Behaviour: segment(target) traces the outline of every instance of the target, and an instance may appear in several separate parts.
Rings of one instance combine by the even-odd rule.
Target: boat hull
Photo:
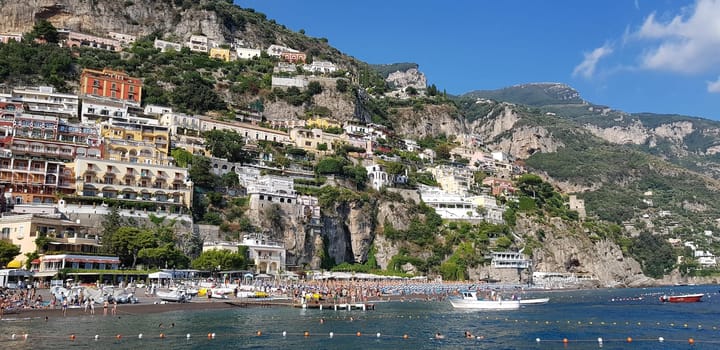
[[[520,304],[523,305],[536,305],[545,304],[549,302],[549,298],[537,298],[535,299],[524,299],[520,300]]]
[[[514,310],[520,308],[520,302],[516,300],[499,301],[481,300],[454,299],[450,299],[451,304],[454,308],[458,309],[477,310]]]
[[[702,297],[705,295],[703,294],[689,294],[687,295],[665,296],[660,297],[660,301],[664,302],[677,303],[689,303],[700,302]]]

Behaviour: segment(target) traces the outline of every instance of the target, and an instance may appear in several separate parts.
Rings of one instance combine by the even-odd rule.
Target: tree
[[[107,252],[114,252],[113,241],[113,237],[116,232],[119,228],[123,226],[123,221],[120,215],[119,210],[119,206],[114,205],[110,208],[110,212],[104,217],[102,224],[102,251]],[[38,247],[42,247],[36,243],[39,242],[35,242]]]
[[[211,173],[212,166],[211,165],[210,159],[203,156],[193,155],[192,165],[188,171],[189,176],[192,180],[196,186],[204,188],[211,188],[215,185],[216,181],[216,176]]]
[[[178,167],[185,168],[192,162],[193,154],[185,149],[180,148],[176,148],[171,151],[171,155],[174,159]]]
[[[439,92],[435,84],[431,84],[427,89],[427,92],[429,96],[435,96],[439,94]]]
[[[137,261],[139,251],[145,248],[152,248],[157,247],[157,244],[154,233],[152,231],[135,227],[120,227],[115,233],[112,238],[113,253],[118,255],[124,264],[135,268]]]
[[[317,81],[311,81],[310,83],[309,81],[307,88],[307,92],[312,96],[319,94],[323,91],[322,85]]]
[[[35,23],[32,30],[28,35],[28,39],[33,40],[38,39],[42,39],[49,43],[59,43],[59,38],[57,30],[50,22],[44,19],[41,19]]]
[[[18,255],[20,254],[20,247],[16,246],[11,242],[7,240],[0,240],[0,266],[5,266],[11,261]]]
[[[153,248],[143,248],[138,253],[138,258],[149,266],[161,268],[187,268],[189,264],[189,258],[182,253],[182,252],[175,248],[173,244],[166,244],[161,247]]]
[[[417,89],[411,86],[408,86],[405,90],[405,92],[409,95],[414,96],[418,94],[418,93]]]
[[[210,250],[202,253],[196,259],[192,261],[191,266],[195,269],[210,271],[214,270],[218,268],[222,270],[235,269],[242,269],[246,267],[246,263],[244,255],[242,252],[234,253],[228,250]]]
[[[221,182],[223,186],[231,188],[235,188],[239,186],[239,181],[238,174],[234,172],[230,172],[223,174],[221,177]]]
[[[215,129],[204,133],[206,144],[206,148],[215,157],[226,159],[231,162],[237,162],[244,163],[248,162],[251,158],[249,153],[243,149],[244,142],[244,138],[239,134],[234,131],[224,130],[219,130]]]
[[[338,79],[336,82],[336,90],[341,93],[344,93],[348,91],[349,84],[347,80],[343,79]]]
[[[187,73],[182,77],[181,82],[171,93],[171,99],[174,104],[183,109],[199,113],[203,113],[210,110],[225,110],[227,107],[225,102],[215,93],[213,84],[205,79],[197,71],[192,71]]]

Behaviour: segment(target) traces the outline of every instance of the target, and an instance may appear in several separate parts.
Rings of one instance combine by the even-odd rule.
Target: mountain
[[[144,78],[144,102],[167,105],[177,110],[228,120],[249,110],[262,111],[263,123],[299,122],[318,115],[338,122],[361,121],[385,125],[390,131],[383,145],[415,181],[423,163],[416,154],[403,151],[404,139],[413,139],[424,146],[449,155],[454,147],[467,140],[477,140],[484,149],[504,152],[552,185],[550,189],[584,198],[589,218],[582,222],[556,197],[560,204],[550,211],[533,195],[525,195],[508,215],[515,226],[465,226],[440,223],[429,208],[419,202],[416,190],[366,191],[341,175],[327,182],[332,185],[303,190],[318,195],[323,215],[321,235],[307,228],[302,218],[293,217],[291,212],[253,213],[232,204],[223,213],[224,227],[239,230],[250,223],[258,227],[273,227],[278,239],[285,242],[292,263],[316,268],[341,263],[374,263],[385,269],[448,271],[454,266],[467,267],[468,277],[480,278],[492,273],[483,268],[488,246],[502,235],[512,244],[504,248],[529,251],[545,271],[583,272],[600,277],[603,284],[647,284],[640,270],[647,268],[640,233],[658,232],[658,242],[666,247],[665,237],[694,238],[703,249],[720,252],[713,240],[694,234],[712,228],[720,210],[714,199],[720,192],[720,186],[712,177],[713,123],[671,115],[660,119],[644,115],[632,115],[586,102],[568,85],[551,83],[525,84],[494,91],[476,91],[453,99],[431,88],[424,93],[388,94],[391,86],[384,80],[394,72],[413,72],[413,83],[422,82],[416,63],[371,66],[333,48],[324,38],[313,38],[294,32],[250,9],[239,8],[224,1],[147,1],[71,0],[16,2],[0,0],[0,31],[26,31],[37,18],[47,19],[56,26],[102,35],[110,30],[142,36],[135,45],[120,54],[90,49],[63,50],[54,57],[65,63],[67,81],[74,80],[80,68],[114,67]],[[307,52],[312,59],[330,60],[339,66],[339,72],[319,78],[312,91],[271,86],[277,59],[263,57],[247,61],[223,62],[186,50],[165,54],[151,48],[154,37],[182,42],[198,32],[222,43],[242,42],[245,46],[263,48],[275,43]],[[328,167],[354,172],[360,161],[339,153],[331,157],[321,154],[315,159]],[[45,83],[58,82],[41,75],[58,70],[25,67],[21,70],[3,69],[0,75],[21,79],[34,73]],[[278,145],[269,144],[259,147],[279,161],[289,162],[287,150]],[[201,206],[195,216],[200,222],[210,209]],[[304,169],[315,165],[308,156],[299,165]],[[21,65],[21,61],[5,62],[0,54],[0,64]],[[0,45],[3,54],[18,47]],[[515,270],[505,279],[518,280]],[[304,75],[294,71],[286,75]]]

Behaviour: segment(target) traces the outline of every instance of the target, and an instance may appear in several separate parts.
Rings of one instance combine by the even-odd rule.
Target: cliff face
[[[396,89],[403,90],[409,87],[412,87],[419,90],[424,90],[427,86],[427,80],[424,74],[416,68],[411,68],[405,71],[398,71],[390,73],[386,79],[390,86]]]
[[[450,135],[461,135],[466,133],[466,129],[465,124],[455,107],[448,105],[424,105],[420,111],[410,107],[406,108],[398,108],[391,112],[392,116],[393,128],[397,134],[420,138],[427,136],[437,136],[441,134]]]
[[[46,19],[58,28],[62,28],[105,36],[109,31],[142,36],[157,31],[163,32],[184,40],[194,33],[201,33],[218,42],[225,42],[230,33],[222,26],[215,12],[198,9],[183,9],[174,6],[172,1],[137,0],[131,1],[67,0],[39,0],[17,1],[0,0],[0,6],[3,10],[0,14],[0,32],[26,32],[31,30],[35,19]]]

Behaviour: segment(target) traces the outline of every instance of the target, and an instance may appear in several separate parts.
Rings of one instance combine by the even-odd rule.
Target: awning
[[[23,263],[17,260],[12,260],[5,266],[8,268],[21,268]]]
[[[40,259],[35,259],[30,263],[35,264],[40,264],[41,260],[40,262]]]
[[[41,272],[35,272],[33,273],[33,277],[51,277],[57,274],[59,272],[55,271],[45,271]]]

